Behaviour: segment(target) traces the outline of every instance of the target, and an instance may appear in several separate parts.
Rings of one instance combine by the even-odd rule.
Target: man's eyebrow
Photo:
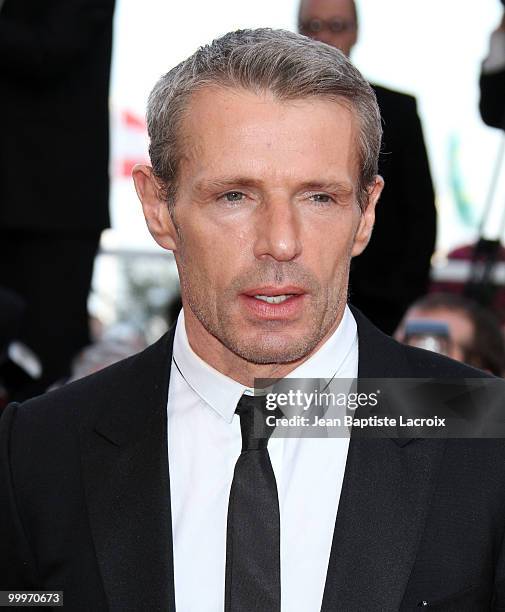
[[[225,190],[234,187],[242,186],[245,187],[256,187],[261,185],[261,181],[246,177],[236,176],[238,177],[232,177],[217,179],[203,179],[196,182],[194,188],[197,192],[202,192],[218,190]]]
[[[194,188],[197,192],[202,192],[218,190],[224,190],[235,187],[261,187],[264,183],[259,180],[243,176],[232,177],[217,179],[203,179],[196,182]],[[339,193],[343,195],[352,194],[354,190],[352,184],[347,181],[312,180],[303,182],[297,186],[297,190],[316,191],[328,191],[334,193]]]
[[[316,181],[311,181],[305,182],[300,185],[300,189],[310,191],[327,191],[333,193],[338,193],[344,195],[351,195],[354,190],[352,184],[346,181],[332,181],[318,180]]]

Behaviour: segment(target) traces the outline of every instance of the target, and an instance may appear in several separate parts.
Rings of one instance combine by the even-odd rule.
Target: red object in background
[[[433,282],[430,288],[430,293],[437,291],[461,294],[474,300],[481,305],[494,311],[501,323],[505,325],[505,275],[501,269],[498,276],[496,266],[505,262],[505,250],[501,243],[499,238],[503,236],[505,231],[505,208],[500,201],[501,218],[499,223],[494,226],[496,240],[483,239],[484,230],[487,225],[494,205],[498,182],[502,171],[502,165],[505,158],[505,131],[501,138],[494,165],[490,184],[478,230],[478,238],[475,243],[457,248],[448,255],[448,262],[468,262],[468,273],[464,276],[464,280]],[[496,279],[500,284],[493,284]]]
[[[505,285],[497,285],[493,283],[495,265],[505,262],[505,249],[499,241],[480,239],[477,243],[461,246],[449,253],[448,262],[466,262],[468,266],[468,273],[464,281],[454,280],[433,281],[430,285],[429,293],[440,292],[459,294],[473,299],[482,305],[491,309],[498,317],[501,323],[505,325]]]
[[[142,118],[135,115],[130,111],[124,110],[122,113],[123,122],[127,128],[132,129],[137,129],[142,132],[146,132],[146,123]]]
[[[125,178],[130,178],[132,174],[132,171],[135,165],[139,163],[143,163],[145,161],[142,159],[123,159],[121,162],[121,176]]]
[[[147,131],[145,119],[129,110],[123,109],[118,115],[115,123],[116,127],[115,136],[115,145],[114,150],[116,150],[114,166],[115,170],[114,175],[124,179],[130,179],[133,168],[138,163],[142,164],[149,163],[147,151]]]

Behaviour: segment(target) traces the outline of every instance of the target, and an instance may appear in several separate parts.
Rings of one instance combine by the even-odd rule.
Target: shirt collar
[[[250,388],[241,384],[216,370],[199,357],[190,346],[185,329],[184,313],[182,309],[177,320],[174,342],[173,359],[175,366],[189,387],[208,405],[225,420],[231,423],[238,402],[244,393],[251,392]],[[290,378],[318,378],[331,379],[336,376],[352,350],[357,344],[357,326],[350,309],[346,306],[341,322],[329,339],[322,345],[316,353],[285,377]]]

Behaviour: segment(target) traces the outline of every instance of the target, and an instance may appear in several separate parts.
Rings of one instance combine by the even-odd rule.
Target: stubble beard
[[[260,365],[273,364],[286,364],[297,361],[309,356],[331,330],[342,313],[347,301],[347,282],[349,266],[342,271],[337,287],[332,291],[328,288],[322,289],[319,283],[311,273],[294,262],[282,263],[273,262],[265,264],[261,269],[237,276],[223,295],[216,297],[213,301],[209,299],[213,294],[205,291],[207,279],[198,273],[191,275],[181,274],[181,290],[184,302],[208,333],[214,337],[230,351],[247,362]],[[302,286],[308,291],[310,302],[310,312],[305,316],[307,320],[306,331],[303,335],[289,333],[289,323],[285,326],[273,321],[258,322],[257,330],[244,334],[244,325],[234,317],[229,304],[236,305],[237,294],[246,287],[281,283]]]

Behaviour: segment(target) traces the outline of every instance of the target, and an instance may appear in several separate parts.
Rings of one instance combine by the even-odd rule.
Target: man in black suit
[[[417,112],[415,98],[377,85],[373,85],[383,122],[383,136],[382,153],[379,159],[379,173],[386,182],[377,211],[374,232],[369,245],[363,255],[353,261],[350,280],[351,302],[358,307],[384,332],[392,334],[408,306],[428,290],[430,262],[435,246],[436,234],[436,213],[431,175],[420,121]],[[299,11],[299,29],[301,33],[336,47],[349,57],[358,37],[358,17],[354,0],[302,0]]]
[[[180,275],[183,309],[174,329],[143,352],[56,392],[7,408],[0,422],[0,589],[63,590],[66,609],[74,611],[226,610],[236,612],[281,612],[291,612],[437,609],[451,611],[502,609],[505,604],[505,571],[502,547],[505,523],[504,446],[501,440],[360,439],[268,437],[250,391],[256,378],[459,377],[480,375],[477,371],[443,357],[396,343],[346,304],[350,260],[367,246],[383,181],[376,171],[381,139],[380,117],[372,89],[340,51],[293,33],[264,29],[233,32],[202,48],[159,80],[148,103],[151,166],[136,166],[133,176],[150,232],[161,246],[174,251]]]
[[[95,257],[101,232],[109,224],[108,205],[108,145],[109,135],[108,98],[114,0],[5,0],[0,12],[0,116],[2,136],[0,140],[0,283],[17,292],[27,303],[26,323],[21,339],[40,357],[44,374],[32,393],[43,391],[52,382],[68,373],[72,356],[89,341],[87,303]]]

